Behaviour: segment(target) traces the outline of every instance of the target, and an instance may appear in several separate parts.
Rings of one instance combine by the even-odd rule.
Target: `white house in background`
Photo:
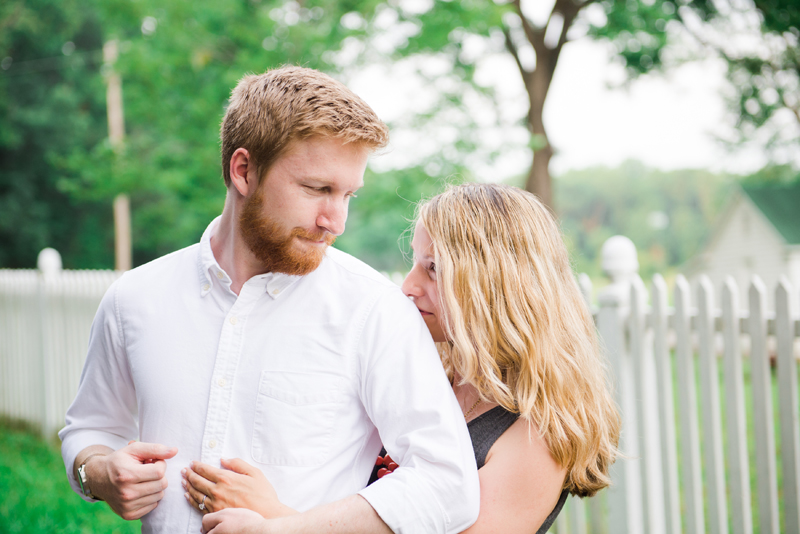
[[[693,288],[701,274],[709,275],[714,287],[715,301],[719,304],[722,285],[727,276],[734,276],[740,291],[740,303],[744,304],[752,277],[757,274],[766,284],[768,309],[774,309],[774,291],[782,275],[786,276],[793,286],[795,296],[800,283],[800,183],[790,185],[774,185],[742,186],[728,205],[703,252],[691,261],[688,271]]]

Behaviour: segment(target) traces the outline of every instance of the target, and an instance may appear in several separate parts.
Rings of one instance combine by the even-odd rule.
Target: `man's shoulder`
[[[129,291],[142,291],[148,288],[154,288],[172,284],[177,281],[184,280],[199,272],[198,259],[199,244],[194,244],[153,260],[124,273],[119,281],[121,287]]]
[[[389,289],[393,288],[397,289],[397,285],[386,276],[373,268],[364,262],[351,255],[333,247],[329,247],[326,253],[326,257],[330,264],[330,268],[335,271],[341,276],[348,278],[353,282],[376,290]]]

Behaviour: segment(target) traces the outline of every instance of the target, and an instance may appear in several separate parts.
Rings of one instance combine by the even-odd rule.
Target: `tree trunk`
[[[543,148],[534,152],[533,160],[526,182],[525,189],[534,194],[555,213],[555,208],[553,200],[552,185],[549,169],[549,163],[553,153],[552,147],[548,144]]]
[[[546,134],[543,121],[543,109],[560,53],[567,40],[567,33],[579,11],[594,0],[556,0],[546,25],[538,28],[522,13],[521,0],[511,0],[519,16],[525,37],[534,51],[536,58],[536,66],[531,70],[526,68],[520,59],[518,47],[515,43],[509,28],[504,28],[505,41],[506,47],[514,58],[520,71],[529,96],[530,108],[528,119],[528,125],[537,147],[534,151],[533,161],[528,176],[525,188],[537,197],[555,213],[549,164],[554,153]],[[563,22],[557,43],[548,45],[545,41],[548,26],[557,14]]]

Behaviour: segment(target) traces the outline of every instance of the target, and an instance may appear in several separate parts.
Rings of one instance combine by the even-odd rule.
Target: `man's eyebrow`
[[[312,176],[300,178],[300,181],[313,186],[318,187],[327,187],[336,188],[336,181],[324,178],[320,178]],[[364,182],[359,183],[353,190],[354,191],[358,190],[364,187]]]

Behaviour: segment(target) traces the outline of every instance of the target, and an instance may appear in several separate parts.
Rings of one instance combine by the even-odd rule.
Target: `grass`
[[[105,503],[87,503],[71,490],[66,475],[57,439],[43,440],[37,430],[25,424],[0,418],[0,513],[0,532],[5,534],[18,533],[30,534],[45,533],[73,534],[138,533],[142,529],[139,521],[127,522],[115,515]]]

